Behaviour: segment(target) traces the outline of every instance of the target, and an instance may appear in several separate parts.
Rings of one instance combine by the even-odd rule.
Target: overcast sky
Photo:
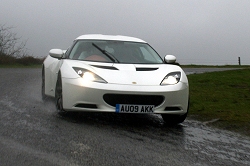
[[[77,37],[84,34],[92,34],[96,33],[100,34],[121,35],[132,36],[140,38],[148,42],[162,57],[167,54],[173,54],[181,64],[206,64],[215,65],[238,64],[238,57],[241,57],[241,63],[250,65],[250,0],[42,0],[1,0],[0,9],[0,24],[16,27],[11,30],[24,40],[28,40],[26,46],[30,53],[37,57],[45,57],[50,49],[55,48],[66,49],[72,42]]]

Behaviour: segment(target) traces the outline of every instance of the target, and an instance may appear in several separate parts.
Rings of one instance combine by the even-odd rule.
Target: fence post
[[[241,65],[241,61],[240,57],[238,57],[238,61],[239,65]]]

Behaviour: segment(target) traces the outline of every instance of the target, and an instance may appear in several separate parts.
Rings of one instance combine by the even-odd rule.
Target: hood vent
[[[136,68],[136,71],[153,71],[159,69],[157,68]]]
[[[103,69],[115,70],[119,70],[118,69],[112,66],[103,66],[95,65],[91,65],[91,66]]]
[[[98,108],[97,105],[93,104],[89,104],[81,103],[80,104],[76,104],[75,107],[82,108],[88,108],[97,109]]]

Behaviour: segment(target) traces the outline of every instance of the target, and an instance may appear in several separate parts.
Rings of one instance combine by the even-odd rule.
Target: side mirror
[[[164,61],[168,64],[174,64],[176,61],[176,57],[173,55],[167,55],[164,57]]]
[[[60,49],[51,49],[49,52],[49,54],[51,57],[61,59],[64,54],[64,51]]]

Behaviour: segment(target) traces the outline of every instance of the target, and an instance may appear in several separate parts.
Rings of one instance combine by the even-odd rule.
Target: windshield
[[[163,61],[159,55],[146,43],[131,42],[123,41],[98,40],[80,40],[75,43],[75,44],[73,48],[72,48],[68,58],[70,59],[77,60],[91,61],[104,62],[120,63],[124,63],[135,64],[133,63],[142,64],[156,64],[163,63]]]

